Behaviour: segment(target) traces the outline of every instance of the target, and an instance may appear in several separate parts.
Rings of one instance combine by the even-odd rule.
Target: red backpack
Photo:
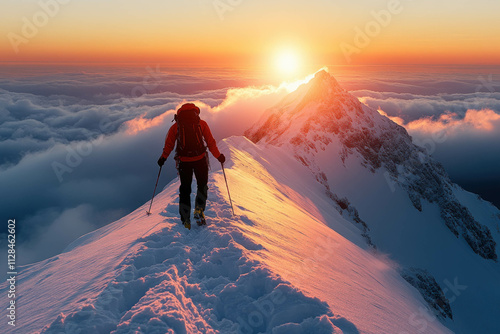
[[[199,115],[201,110],[195,105],[191,103],[188,103],[181,106],[174,118],[177,123],[178,132],[177,136],[176,155],[184,157],[193,157],[198,156],[206,152],[206,148],[201,128]]]

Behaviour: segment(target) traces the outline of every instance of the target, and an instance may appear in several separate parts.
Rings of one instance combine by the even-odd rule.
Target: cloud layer
[[[0,182],[2,186],[2,204],[0,212],[3,217],[15,218],[18,222],[19,264],[33,262],[58,253],[77,237],[119,218],[149,200],[158,170],[156,162],[162,150],[166,133],[172,122],[174,111],[185,101],[195,101],[201,108],[201,115],[209,124],[217,141],[232,135],[241,135],[261,114],[267,107],[274,104],[287,93],[286,87],[252,87],[253,79],[244,80],[208,74],[205,78],[197,76],[155,74],[159,79],[155,84],[148,70],[136,69],[137,73],[130,71],[123,73],[62,73],[0,80]],[[176,177],[173,159],[169,158],[159,185],[160,189]],[[43,84],[48,80],[50,85]]]
[[[201,108],[201,115],[209,124],[216,140],[235,135],[240,135],[260,117],[262,113],[288,93],[289,86],[263,86],[253,75],[207,70],[192,70],[188,74],[152,66],[143,68],[70,68],[52,68],[0,69],[0,153],[1,215],[18,220],[19,263],[29,263],[59,253],[75,238],[121,217],[149,200],[158,170],[156,163],[175,110],[185,101],[196,102]],[[404,125],[418,143],[432,143],[432,154],[443,163],[455,181],[499,204],[500,132],[500,87],[493,76],[487,86],[469,75],[441,81],[416,73],[401,80],[397,74],[382,77],[377,73],[337,75],[340,82],[367,104],[384,112],[391,118]],[[169,157],[159,185],[160,189],[177,176],[173,162]]]

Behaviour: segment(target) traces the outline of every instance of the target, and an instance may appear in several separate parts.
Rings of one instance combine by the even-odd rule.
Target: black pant
[[[195,208],[205,210],[207,197],[208,185],[208,165],[206,157],[199,160],[191,162],[179,162],[179,173],[181,184],[179,190],[179,213],[183,222],[190,220],[191,203],[190,200],[191,188],[193,173],[194,171],[197,183],[197,193],[195,201]]]

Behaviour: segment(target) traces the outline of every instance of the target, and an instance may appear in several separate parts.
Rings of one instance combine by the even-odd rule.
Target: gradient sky
[[[498,18],[500,2],[492,0],[400,0],[363,0],[353,1],[311,0],[307,1],[281,0],[198,0],[194,1],[152,0],[147,1],[125,0],[32,0],[12,1],[1,1],[0,10],[4,14],[0,24],[3,37],[0,43],[1,61],[102,62],[146,62],[185,63],[211,65],[231,65],[264,67],[281,49],[290,48],[301,57],[303,62],[313,65],[336,64],[425,63],[485,64],[500,63],[500,22]],[[397,12],[376,29],[372,11],[388,10],[390,2],[399,3]],[[365,30],[371,23],[374,30],[368,40],[356,43],[356,29]],[[23,34],[25,19],[42,25],[36,33]],[[59,1],[68,3],[51,6],[53,17],[44,15],[40,3],[54,4]],[[347,59],[341,50],[341,45],[351,45],[358,50]],[[10,40],[15,35],[25,38],[15,51]],[[218,12],[214,6],[228,6]]]

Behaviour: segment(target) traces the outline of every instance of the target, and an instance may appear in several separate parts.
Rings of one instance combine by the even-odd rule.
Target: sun
[[[276,61],[276,67],[280,74],[287,76],[291,76],[295,75],[299,72],[301,60],[299,55],[296,51],[292,50],[283,50],[277,53],[275,63]]]

